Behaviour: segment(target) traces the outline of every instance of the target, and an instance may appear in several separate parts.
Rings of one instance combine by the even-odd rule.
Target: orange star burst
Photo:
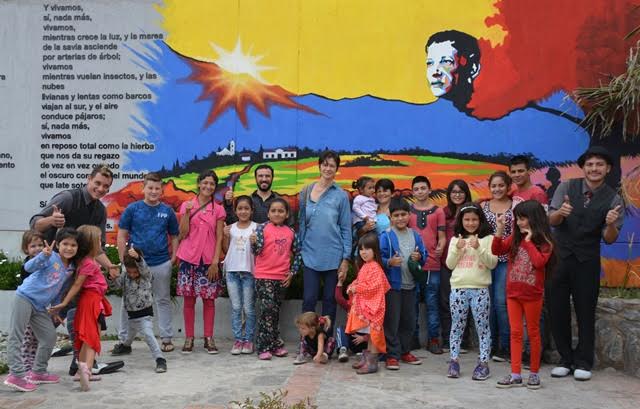
[[[205,122],[204,128],[209,127],[221,115],[230,108],[234,108],[243,126],[248,129],[247,109],[251,104],[267,117],[270,117],[269,106],[274,105],[299,109],[315,114],[320,114],[311,108],[296,102],[292,99],[296,94],[292,93],[277,85],[267,84],[260,75],[260,71],[273,69],[256,64],[263,57],[259,56],[255,57],[242,53],[239,40],[234,50],[230,53],[215,45],[212,45],[219,55],[219,59],[214,61],[203,61],[185,57],[192,69],[192,74],[184,80],[201,84],[204,89],[196,101],[212,100],[213,104]]]

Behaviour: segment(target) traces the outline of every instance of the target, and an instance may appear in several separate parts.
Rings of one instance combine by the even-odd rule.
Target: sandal
[[[192,337],[185,338],[185,340],[184,345],[181,352],[184,354],[189,354],[193,352],[194,343],[194,339],[193,337]]]
[[[161,349],[162,352],[171,352],[175,349],[173,344],[171,341],[167,342],[165,342],[163,341],[160,349]]]

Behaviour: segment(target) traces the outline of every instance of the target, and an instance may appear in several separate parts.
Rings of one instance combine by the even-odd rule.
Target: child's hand
[[[458,235],[458,239],[456,243],[456,248],[461,249],[465,248],[467,243],[466,244],[466,240],[460,235]]]
[[[189,214],[193,207],[193,203],[190,199],[185,205],[185,209]]]
[[[219,272],[218,263],[216,262],[212,262],[208,270],[208,277],[209,281],[219,280]]]
[[[410,256],[411,260],[418,262],[421,258],[421,255],[417,246],[413,252],[412,252]]]
[[[292,279],[293,276],[290,273],[287,278],[282,281],[282,285],[284,288],[288,288],[290,286]]]
[[[257,235],[254,231],[254,233],[250,233],[252,234],[249,236],[250,241],[252,245],[255,245],[257,241]]]
[[[63,323],[64,320],[59,314],[56,313],[52,314],[52,319],[54,323],[54,326],[58,327],[57,326]]]
[[[42,251],[43,254],[48,257],[51,256],[53,249],[55,246],[55,239],[50,246],[46,240],[44,242],[44,247]]]
[[[497,229],[504,229],[505,225],[505,221],[506,219],[505,214],[501,213],[498,213],[496,219],[496,225]]]
[[[223,230],[223,234],[225,238],[231,237],[230,236],[231,225],[226,225]]]
[[[397,251],[396,251],[393,257],[389,259],[388,265],[394,267],[400,266],[402,263],[402,259],[398,253]]]
[[[525,241],[531,241],[532,233],[531,229],[525,228],[523,229],[521,229],[521,233],[525,234]]]
[[[477,249],[479,248],[479,244],[478,237],[477,235],[474,235],[470,237],[469,242],[470,247]]]
[[[353,337],[352,335],[353,342],[355,345],[359,345],[363,343],[368,342],[366,335],[354,335]]]
[[[354,286],[352,285],[350,285],[347,290],[347,294],[355,294],[356,292],[356,290]]]
[[[109,268],[108,273],[109,273],[109,277],[112,281],[120,276],[120,271],[121,267],[118,265],[116,265],[117,268]]]
[[[58,314],[58,312],[62,309],[66,307],[66,304],[62,303],[61,303],[54,306],[49,307],[47,310],[49,314],[53,316]]]
[[[319,351],[318,354],[317,354],[313,357],[313,361],[316,363],[322,363],[322,352]]]
[[[128,250],[128,255],[135,259],[137,261],[139,261],[140,257],[140,256],[135,250],[133,247],[130,247]]]

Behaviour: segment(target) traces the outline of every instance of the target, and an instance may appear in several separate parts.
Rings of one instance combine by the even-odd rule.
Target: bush
[[[8,259],[6,255],[2,252],[0,252],[0,290],[14,290],[18,287],[21,282],[20,276],[22,264],[22,262],[18,260],[12,260]]]
[[[312,404],[309,398],[306,399],[292,405],[286,404],[285,399],[288,391],[278,390],[271,393],[270,395],[265,393],[260,393],[260,401],[256,403],[248,397],[244,402],[234,401],[230,402],[233,406],[231,407],[236,407],[240,409],[315,409],[318,407]]]

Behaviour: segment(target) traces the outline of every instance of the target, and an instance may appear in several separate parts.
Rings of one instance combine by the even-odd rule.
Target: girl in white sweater
[[[489,322],[490,310],[490,298],[488,288],[491,283],[491,270],[497,265],[497,257],[491,253],[492,240],[491,229],[481,208],[472,203],[466,203],[460,209],[456,217],[455,236],[451,240],[446,261],[447,268],[452,269],[450,302],[452,319],[452,324],[450,336],[450,359],[448,377],[457,379],[460,375],[460,368],[458,357],[462,335],[466,325],[469,306],[472,312],[478,334],[480,350],[479,360],[472,376],[472,380],[486,380],[490,375],[488,364],[491,344],[491,335]]]

